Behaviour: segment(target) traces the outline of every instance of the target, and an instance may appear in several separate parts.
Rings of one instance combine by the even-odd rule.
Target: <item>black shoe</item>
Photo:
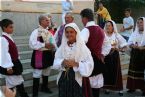
[[[17,90],[19,93],[20,97],[29,97],[27,93],[25,91],[23,83],[21,84],[16,86]]]
[[[105,94],[109,95],[110,93],[110,91],[109,90],[105,90]]]
[[[52,94],[52,92],[48,87],[48,76],[43,76],[42,78],[43,82],[41,88],[41,92]]]
[[[134,90],[129,90],[126,92],[130,93],[134,93],[136,91]]]
[[[53,92],[48,88],[46,88],[42,87],[41,90],[41,92],[52,94]]]
[[[26,93],[22,96],[25,97],[29,97],[27,93]]]
[[[33,94],[32,97],[38,97],[38,95],[34,96]]]
[[[145,92],[144,93],[143,91],[142,96],[145,96]]]
[[[123,93],[119,93],[121,92],[117,93],[120,95],[118,96],[123,96]]]

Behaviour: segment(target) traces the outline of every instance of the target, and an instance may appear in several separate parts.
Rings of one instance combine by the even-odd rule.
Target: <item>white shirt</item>
[[[132,17],[130,15],[129,17],[125,17],[123,20],[123,27],[126,28],[131,27],[129,26],[134,26],[134,21]],[[120,33],[125,36],[129,37],[133,31],[133,28],[129,30],[125,30],[124,32]]]
[[[0,55],[1,56],[0,61],[0,66],[2,66],[4,68],[11,68],[15,65],[12,63],[11,55],[10,57],[9,50],[9,44],[7,40],[3,37],[0,37],[1,52]],[[5,76],[6,84],[7,87],[8,85],[8,88],[12,88],[18,85],[19,85],[24,81],[22,75],[12,75],[10,76]],[[12,37],[8,34],[4,32],[1,34],[4,35],[11,39],[13,41]]]
[[[73,8],[73,2],[71,1],[69,2],[65,0],[66,1],[62,1],[62,9],[63,13],[71,12]]]
[[[0,60],[0,66],[4,68],[11,68],[15,65],[12,63],[11,55],[10,57],[9,50],[9,42],[7,41],[8,40],[3,37],[1,37],[0,40],[0,45],[1,49],[0,56],[1,57]],[[4,32],[1,34],[4,35],[11,39],[13,41],[12,37],[8,34]]]
[[[91,72],[92,74],[92,68],[91,70],[92,66],[91,67],[92,63],[93,60],[90,59],[93,59],[88,57],[90,56],[86,56],[86,58],[85,59],[81,59],[81,61],[79,63],[79,67],[73,67],[73,69],[75,72],[75,79],[81,87],[82,85],[82,75],[86,77],[90,76]],[[62,58],[55,58],[53,66],[53,69],[61,70],[60,71],[59,75],[57,79],[57,84],[63,71],[65,71],[64,67],[62,67],[62,63],[64,59]],[[66,51],[66,59],[69,59],[74,60],[75,58],[76,47],[76,43],[75,43],[71,46],[73,47],[66,46],[65,51],[66,49],[65,53]]]
[[[29,41],[29,46],[34,50],[40,50],[41,48],[45,48],[45,43],[43,43],[37,40],[37,39],[39,35],[39,33],[38,28],[36,29],[31,33]],[[54,37],[52,37],[53,39],[53,43],[56,47],[57,48]],[[47,31],[49,30],[45,29],[43,29]]]
[[[89,78],[90,79],[90,83],[92,88],[99,88],[103,87],[104,82],[103,75],[104,74],[100,74]],[[104,56],[108,55],[111,49],[111,45],[109,44],[108,39],[106,36],[105,34],[105,37],[104,42],[102,48],[102,53]],[[85,42],[86,43],[87,43],[89,38],[90,34],[89,30],[86,28],[85,28],[81,31],[80,36],[82,36],[82,38]],[[93,26],[97,26],[94,21],[91,21],[87,23],[86,26],[86,27]]]
[[[116,43],[117,45],[116,44],[115,48],[122,48],[128,45],[125,39],[118,33],[114,33],[110,36],[108,36],[109,42],[111,44]],[[113,45],[112,48],[114,48],[114,47]]]

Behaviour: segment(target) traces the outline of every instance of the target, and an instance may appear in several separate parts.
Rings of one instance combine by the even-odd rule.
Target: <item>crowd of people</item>
[[[136,26],[133,32],[134,24],[133,18],[130,16],[131,12],[130,8],[125,10],[125,16],[126,16],[123,20],[123,26],[119,33],[116,24],[111,18],[109,13],[102,3],[99,3],[99,9],[97,13],[101,21],[99,25],[95,24],[94,13],[91,9],[87,8],[82,10],[80,14],[84,27],[81,32],[75,21],[74,22],[74,17],[71,11],[64,12],[62,16],[63,23],[55,30],[52,25],[52,17],[45,14],[39,16],[38,20],[39,24],[38,28],[34,29],[30,36],[29,43],[30,48],[33,50],[31,61],[31,65],[33,69],[33,88],[32,97],[39,97],[39,90],[40,78],[42,78],[41,92],[48,93],[50,94],[54,92],[49,88],[48,80],[52,68],[59,71],[57,82],[59,94],[58,97],[99,97],[100,91],[102,88],[105,90],[105,94],[109,94],[111,90],[118,91],[119,95],[123,97],[123,83],[121,69],[120,56],[120,52],[124,52],[130,49],[130,60],[128,73],[127,84],[128,93],[132,93],[139,89],[142,91],[142,95],[145,96],[145,80],[144,76],[145,64],[145,17],[139,17],[136,22]],[[14,24],[12,20],[8,19],[4,19],[0,21],[0,25],[2,29],[2,35],[0,38],[1,56],[0,73],[4,75],[6,80],[6,85],[10,90],[15,92],[15,88],[19,93],[20,97],[29,97],[24,88],[24,80],[22,76],[23,69],[22,65],[20,61],[18,51],[15,42],[11,36],[14,32]],[[70,8],[72,11],[72,4],[67,4],[67,6],[71,6]],[[127,36],[125,35],[127,32]]]

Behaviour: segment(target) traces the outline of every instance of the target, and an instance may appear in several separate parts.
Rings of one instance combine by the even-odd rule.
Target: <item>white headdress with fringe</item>
[[[145,17],[141,17],[138,19],[142,18],[143,20],[143,38],[142,38],[140,46],[145,46]],[[135,31],[133,32],[134,34],[139,33],[139,29],[137,25],[137,22],[136,24]]]

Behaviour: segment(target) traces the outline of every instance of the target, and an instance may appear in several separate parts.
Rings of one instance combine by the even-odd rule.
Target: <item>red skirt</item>
[[[35,69],[44,69],[53,65],[54,58],[55,52],[53,51],[48,50],[44,51],[42,51],[34,50],[32,54],[31,62],[31,66]]]

